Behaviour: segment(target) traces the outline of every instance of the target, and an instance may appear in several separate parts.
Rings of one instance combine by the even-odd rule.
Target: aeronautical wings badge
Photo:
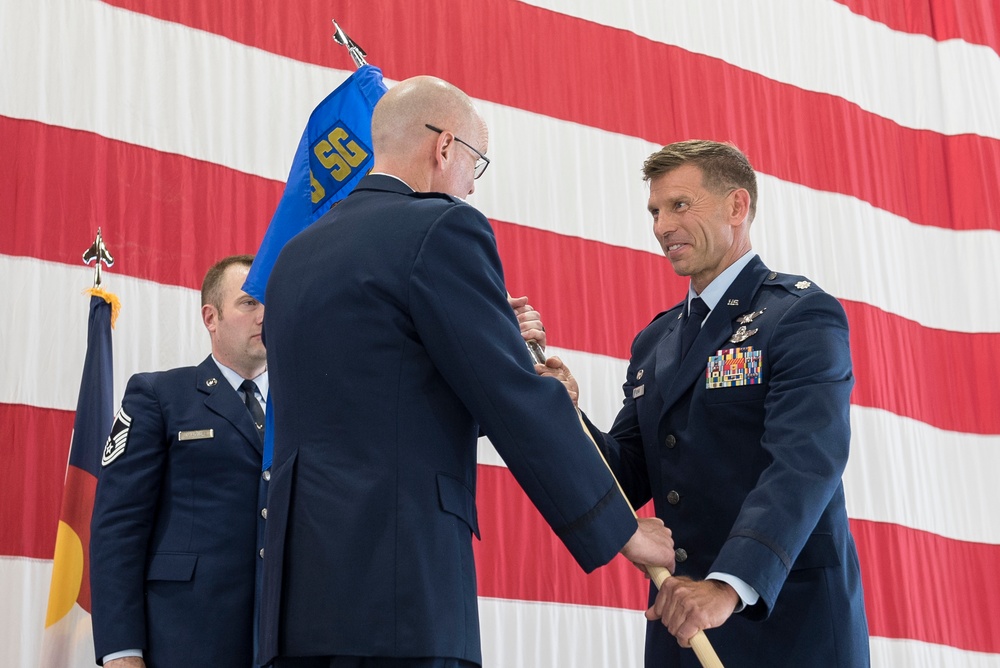
[[[745,325],[741,325],[734,334],[730,337],[729,341],[735,344],[741,343],[757,333],[758,329],[756,328],[749,330]]]
[[[766,311],[766,307],[758,311],[753,311],[742,315],[737,318],[737,322],[742,325],[747,325],[751,323],[754,319],[761,315]]]

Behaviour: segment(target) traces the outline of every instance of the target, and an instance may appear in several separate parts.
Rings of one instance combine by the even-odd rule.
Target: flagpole
[[[87,325],[86,349],[73,424],[53,553],[52,568],[38,665],[48,668],[93,665],[94,651],[91,610],[90,565],[86,558],[94,500],[102,453],[113,422],[113,349],[111,332],[120,307],[118,298],[101,287],[101,264],[112,265],[113,261],[98,230],[95,241],[83,255],[84,264],[96,263],[93,287],[83,292],[91,295]]]
[[[703,630],[699,630],[690,640],[690,644],[703,668],[725,668]],[[594,445],[615,481],[622,496],[625,500],[634,517],[638,517],[619,482],[612,471],[608,462],[584,421],[581,412],[577,409],[578,417],[584,432]],[[657,588],[660,589],[664,581],[672,575],[665,567],[644,565],[644,568]]]
[[[700,629],[691,639],[690,644],[703,668],[725,668],[704,632]],[[579,409],[577,409],[579,421],[584,432],[591,441],[614,480],[623,498],[634,516],[638,519],[637,515],[599,446],[584,421]],[[672,575],[667,569],[660,566],[643,566],[657,588],[660,589],[664,581]],[[545,365],[545,355],[538,343],[534,339],[525,341],[534,363]]]
[[[335,28],[335,32],[332,38],[339,44],[348,48],[349,53],[354,61],[357,68],[360,68],[367,64],[365,58],[367,54],[364,50],[347,35],[341,28],[335,19],[332,20]]]
[[[95,264],[93,286],[85,291],[85,293],[104,299],[111,307],[110,325],[114,328],[121,309],[121,304],[118,296],[102,288],[102,264],[112,268],[114,260],[103,241],[101,227],[98,228],[95,240],[88,250],[83,253],[82,258],[84,264],[88,265],[93,262]]]
[[[85,265],[95,261],[95,271],[93,289],[100,289],[102,280],[102,271],[101,267],[102,263],[110,267],[114,265],[114,259],[108,251],[103,241],[101,229],[99,226],[98,228],[95,241],[88,250],[83,253],[82,258]]]

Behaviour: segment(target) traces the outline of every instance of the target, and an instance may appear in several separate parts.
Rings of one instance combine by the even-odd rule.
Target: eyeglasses
[[[491,160],[469,143],[454,135],[455,140],[472,150],[478,157],[474,170],[474,179],[479,179],[486,170]],[[439,134],[445,131],[430,124],[425,124],[425,127]]]

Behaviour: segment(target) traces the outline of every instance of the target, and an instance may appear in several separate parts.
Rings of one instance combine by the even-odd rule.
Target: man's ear
[[[211,304],[206,304],[202,306],[201,313],[204,325],[209,332],[213,334],[217,326],[217,322],[219,314],[215,306]]]
[[[749,218],[750,206],[750,196],[748,191],[743,188],[737,188],[730,193],[729,198],[730,224],[737,227]]]
[[[444,131],[438,134],[435,146],[435,162],[439,169],[444,169],[445,165],[451,156],[452,149],[454,145],[454,135],[448,131]]]

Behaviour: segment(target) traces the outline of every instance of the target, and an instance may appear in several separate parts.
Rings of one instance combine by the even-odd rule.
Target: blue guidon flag
[[[369,170],[373,160],[371,145],[371,116],[375,105],[386,91],[381,70],[371,65],[363,65],[321,102],[311,114],[296,151],[284,191],[251,267],[243,290],[263,303],[267,281],[281,249],[289,240],[327,212],[335,203],[346,197]]]

